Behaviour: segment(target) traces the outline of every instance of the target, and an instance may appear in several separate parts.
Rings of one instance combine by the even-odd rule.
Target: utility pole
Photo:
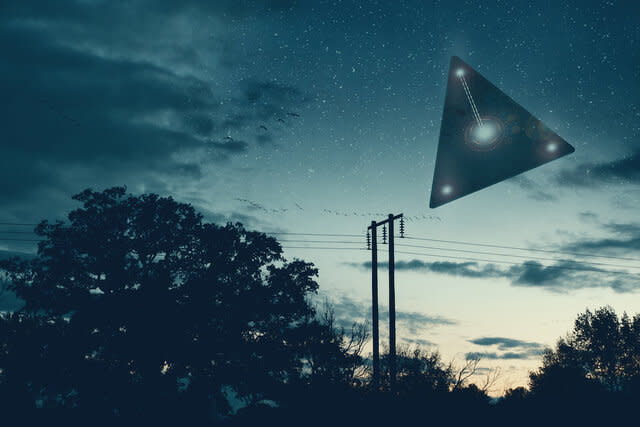
[[[395,271],[394,250],[394,215],[390,213],[388,218],[389,228],[389,250],[388,261],[389,283],[389,350],[390,364],[389,368],[390,376],[390,389],[395,390],[396,370],[396,339],[395,316],[395,290],[394,275]]]
[[[379,389],[380,362],[379,359],[379,332],[378,293],[377,257],[377,239],[376,222],[372,220],[370,229],[371,231],[372,255],[372,325],[373,353],[373,385],[375,390]]]
[[[395,273],[394,250],[394,221],[400,218],[400,237],[404,238],[404,224],[403,213],[396,215],[390,214],[386,220],[380,222],[372,221],[368,228],[371,232],[372,254],[372,322],[373,350],[373,381],[374,387],[377,391],[379,384],[380,367],[379,354],[378,294],[377,257],[377,234],[376,230],[378,226],[385,226],[389,223],[389,333],[389,360],[390,388],[394,390],[396,379],[396,339],[395,316]],[[383,228],[383,243],[385,243],[386,234]]]

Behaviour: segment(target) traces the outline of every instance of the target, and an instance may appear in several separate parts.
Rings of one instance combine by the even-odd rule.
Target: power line
[[[397,246],[437,250],[459,253],[467,253],[506,257],[513,257],[528,260],[538,260],[560,262],[573,262],[580,265],[587,266],[591,265],[596,266],[619,268],[627,268],[638,269],[640,266],[634,266],[588,261],[580,261],[569,259],[561,259],[519,255],[504,254],[500,253],[468,250],[453,248],[447,248],[404,244],[398,243]],[[445,258],[460,259],[485,262],[515,265],[521,265],[521,263],[495,260],[439,255]],[[341,244],[344,242],[338,241],[294,240],[288,242],[309,243],[330,243]],[[297,248],[314,249],[319,247],[309,246],[303,247],[288,247],[291,248]],[[545,266],[545,268],[570,268],[566,266]],[[424,253],[413,252],[397,252],[409,254],[422,255]],[[600,269],[592,269],[584,268],[580,270],[591,271],[603,271]],[[349,241],[343,243],[359,243]],[[338,249],[351,249],[349,248],[335,248]],[[429,256],[437,256],[430,254],[425,254]]]
[[[574,262],[581,265],[596,265],[605,267],[624,268],[640,268],[640,266],[631,266],[591,261],[580,261],[568,259],[560,259],[500,253],[433,246],[414,245],[398,243],[397,245],[405,247],[435,250],[458,253],[467,253],[503,257],[560,262]],[[536,249],[525,248],[521,247],[450,240],[405,236],[406,239],[472,246],[546,253],[614,259],[640,262],[640,259],[570,252],[554,250]],[[340,237],[363,237],[358,234],[321,233],[277,232],[269,232],[265,234],[299,236]],[[352,244],[359,244],[360,241],[342,240],[283,239],[279,242],[288,243],[306,243],[310,244],[323,243],[330,243],[335,245]],[[444,255],[427,254],[415,252],[397,252],[406,254],[421,255],[432,257],[439,256],[443,258],[458,259],[503,264],[520,265],[520,263]],[[286,249],[359,250],[367,250],[363,248],[304,246],[282,246]],[[0,238],[0,241],[31,242],[39,242],[46,239]],[[0,233],[17,234],[27,234],[32,233],[25,231],[0,231]],[[37,224],[15,223],[0,223],[6,225],[15,225],[24,226]],[[544,268],[554,268],[577,269],[572,267],[562,266],[547,266]],[[603,271],[600,269],[579,269],[586,271]]]
[[[537,260],[559,262],[573,262],[582,265],[588,265],[618,268],[631,268],[635,269],[640,268],[640,266],[634,266],[591,261],[579,261],[571,259],[562,259],[508,254],[491,252],[467,250],[455,248],[451,248],[428,246],[404,244],[398,242],[397,246],[436,250],[440,250],[448,252],[463,253],[468,253],[486,255],[504,257],[516,258],[528,260]],[[324,243],[345,244],[360,243],[353,241],[317,240],[299,240],[280,240],[283,242],[310,243]],[[310,246],[304,248],[312,249],[318,247]],[[498,261],[487,260],[483,260],[487,262],[496,262]],[[511,263],[514,265],[520,265],[520,263]]]
[[[367,251],[367,249],[363,248],[357,248],[335,247],[320,247],[300,246],[282,246],[283,249],[317,249],[338,250],[352,250],[363,251]]]
[[[362,237],[362,235],[358,234],[338,234],[316,233],[306,233],[284,232],[263,232],[264,234],[283,235],[291,235],[310,236],[314,236],[337,237]]]
[[[535,249],[519,247],[490,244],[475,243],[460,241],[447,240],[415,237],[406,236],[405,238],[407,239],[445,243],[473,246],[491,247],[495,248],[526,251],[548,253],[567,254],[567,255],[591,257],[617,259],[640,262],[640,259],[636,258],[632,258],[589,254],[553,250]]]
[[[580,253],[566,251],[528,248],[513,246],[480,243],[455,240],[450,240],[405,236],[406,239],[452,244],[471,246],[488,247],[493,248],[534,252],[559,254],[564,255],[588,257],[612,259],[640,262],[640,258],[621,257],[617,256]],[[264,234],[281,234],[286,235],[309,236],[340,237],[361,237],[361,235],[349,234],[308,233],[282,232],[267,232]],[[439,248],[437,249],[449,250],[445,248]]]
[[[283,239],[277,241],[282,242],[287,242],[308,243],[329,243],[348,244],[362,244],[362,242],[358,241],[345,241],[323,240],[281,240]]]
[[[0,222],[0,225],[17,226],[36,226],[40,224],[30,223],[16,223],[4,222]]]

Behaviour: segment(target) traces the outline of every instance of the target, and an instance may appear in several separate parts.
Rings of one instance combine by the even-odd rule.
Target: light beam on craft
[[[458,78],[459,78],[473,115],[475,122],[470,124],[465,131],[465,141],[470,144],[473,149],[482,150],[489,150],[494,148],[502,139],[502,132],[503,126],[501,121],[497,117],[483,118],[480,114],[471,91],[465,78],[465,71],[462,67],[455,71]]]
[[[452,201],[573,152],[574,148],[530,113],[458,57],[452,57],[451,61],[430,201],[430,207],[434,208]]]
[[[476,121],[478,126],[482,127],[483,123],[472,95],[470,90],[465,79],[464,73],[464,69],[461,68],[457,70],[456,74],[460,79],[464,90]]]

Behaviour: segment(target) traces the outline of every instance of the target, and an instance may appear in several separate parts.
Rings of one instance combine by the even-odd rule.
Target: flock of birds
[[[257,129],[263,132],[267,132],[270,130],[269,129],[265,124],[261,124]],[[287,112],[286,115],[290,117],[298,118],[301,117],[300,114],[293,112]],[[276,117],[274,120],[279,123],[283,124],[288,123],[281,117]],[[223,138],[226,142],[231,142],[235,141],[233,137],[232,137],[228,135]]]
[[[270,208],[257,202],[244,198],[235,198],[234,200],[239,201],[247,205],[251,209],[268,214],[280,214],[292,211],[307,211],[298,203],[293,203],[294,207],[290,208]],[[347,211],[323,208],[321,212],[326,215],[331,215],[347,217],[385,217],[389,214],[378,212],[365,212]],[[404,215],[405,221],[418,221],[422,220],[441,221],[440,217],[433,215],[421,214],[423,215]]]
[[[293,112],[289,112],[285,114],[287,115],[287,116],[299,118],[301,116],[297,113]],[[283,118],[279,117],[278,116],[275,120],[280,123],[286,123],[286,122]],[[261,125],[260,124],[259,129],[266,131],[268,131],[268,129],[265,125]]]
[[[76,125],[80,125],[79,121],[73,117],[69,115],[46,98],[40,97],[38,101],[49,109],[49,110]],[[294,118],[301,118],[300,114],[293,112],[287,112],[286,116]],[[260,131],[267,132],[269,131],[268,127],[264,124],[261,124],[258,128]],[[276,117],[275,121],[279,123],[285,124],[287,122],[281,117]],[[223,138],[226,141],[231,142],[235,141],[233,137],[228,135]]]
[[[249,208],[269,214],[280,214],[292,211],[306,211],[300,204],[293,202],[293,208],[269,208],[259,203],[247,199],[237,198],[235,200],[245,203]],[[323,208],[321,212],[327,215],[331,215],[347,217],[383,217],[388,214],[377,212],[367,212],[345,211]],[[80,123],[74,118],[69,116],[57,108],[47,100],[43,98],[39,100],[51,110],[59,114],[66,119],[72,121],[76,125]],[[404,215],[405,220],[409,221],[430,220],[441,221],[440,217],[432,215],[424,215]],[[286,115],[295,118],[299,118],[300,114],[293,112],[287,112]],[[265,132],[270,131],[266,125],[261,124],[258,129]],[[235,142],[234,138],[228,135],[223,138],[226,142]],[[274,120],[279,123],[286,123],[283,118],[278,117]]]

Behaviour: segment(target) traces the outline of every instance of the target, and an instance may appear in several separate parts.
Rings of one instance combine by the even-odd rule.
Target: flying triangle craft
[[[574,152],[574,148],[530,113],[455,55],[451,60],[430,201],[432,209]]]

